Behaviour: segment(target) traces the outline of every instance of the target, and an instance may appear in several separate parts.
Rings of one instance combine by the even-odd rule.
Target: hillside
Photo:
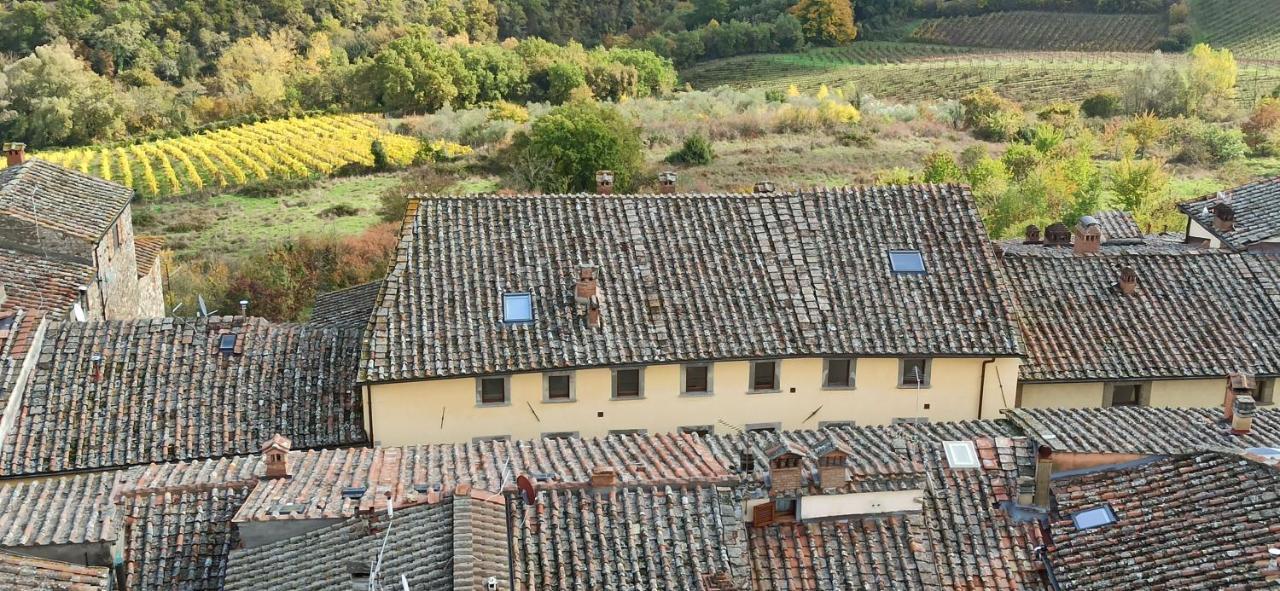
[[[1240,58],[1267,60],[1280,60],[1280,0],[1192,0],[1192,23],[1197,39],[1217,47],[1224,47],[1232,50]]]
[[[1050,51],[1108,51],[1129,52],[1154,50],[1167,32],[1167,18],[1158,14],[1123,14],[1115,15],[1027,11],[992,12],[978,16],[964,16],[928,19],[921,23],[910,35],[913,40],[946,45]]]

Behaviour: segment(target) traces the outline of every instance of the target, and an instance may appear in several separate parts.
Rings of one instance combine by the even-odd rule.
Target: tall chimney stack
[[[1214,229],[1220,232],[1229,232],[1234,229],[1235,219],[1235,212],[1231,205],[1224,202],[1219,202],[1212,209],[1214,215],[1213,224]],[[1223,194],[1219,193],[1220,197]]]
[[[1227,377],[1227,382],[1223,405],[1224,419],[1227,423],[1233,423],[1235,418],[1236,399],[1245,396],[1252,397],[1257,383],[1251,375],[1241,372],[1232,372]]]
[[[1073,254],[1090,254],[1099,252],[1101,243],[1101,230],[1099,222],[1091,216],[1082,216],[1078,222],[1074,230],[1075,241],[1073,247]]]
[[[602,297],[598,286],[596,274],[597,267],[591,264],[580,264],[579,269],[579,277],[575,287],[574,295],[575,305],[578,315],[585,318],[585,322],[588,327],[594,328],[600,326]]]
[[[1125,266],[1121,268],[1117,285],[1118,289],[1125,295],[1134,295],[1138,286],[1138,277],[1136,272],[1133,268]]]
[[[266,468],[265,478],[271,479],[286,478],[290,476],[288,465],[288,454],[291,449],[291,440],[278,433],[263,444],[261,451]]]
[[[25,152],[26,144],[19,142],[6,142],[3,146],[7,159],[7,166],[14,166],[19,165],[25,162]]]
[[[1050,487],[1053,470],[1052,448],[1046,445],[1040,445],[1037,450],[1037,456],[1035,472],[1035,491],[1033,499],[1034,505],[1041,507],[1049,507]]]
[[[676,192],[676,173],[673,171],[664,171],[659,173],[658,177],[659,185],[659,192],[663,194],[672,194]]]
[[[609,195],[613,193],[614,177],[614,173],[609,170],[601,170],[596,172],[596,193],[603,195]]]
[[[1043,244],[1047,247],[1054,246],[1071,246],[1071,232],[1064,223],[1058,222],[1045,227],[1044,238]]]

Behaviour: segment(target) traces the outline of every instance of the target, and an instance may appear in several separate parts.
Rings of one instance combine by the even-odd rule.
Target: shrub
[[[553,110],[533,121],[529,131],[518,133],[513,143],[515,172],[524,182],[547,191],[582,191],[594,189],[596,171],[611,170],[615,176],[615,186],[620,190],[628,190],[643,165],[642,148],[637,127],[615,107],[591,101],[574,101]]]
[[[1151,112],[1136,116],[1126,123],[1123,129],[1124,134],[1130,137],[1134,140],[1139,155],[1146,155],[1153,146],[1167,135],[1168,131],[1167,123]]]
[[[1081,104],[1081,110],[1086,117],[1095,118],[1110,118],[1121,114],[1123,109],[1121,97],[1115,93],[1107,92],[1102,92],[1086,98]]]
[[[492,105],[487,118],[492,121],[509,121],[519,124],[528,122],[529,118],[528,109],[520,105],[505,101],[498,101]]]
[[[960,182],[963,177],[963,173],[951,152],[941,151],[935,151],[926,157],[921,177],[926,183],[951,183]]]
[[[908,185],[913,183],[915,179],[910,170],[902,167],[897,167],[890,169],[881,171],[876,174],[876,184],[881,185]]]
[[[1280,155],[1280,99],[1272,98],[1265,98],[1260,103],[1247,121],[1242,124],[1241,128],[1244,134],[1245,141],[1255,155],[1262,157]]]
[[[385,171],[391,169],[390,160],[387,154],[385,147],[380,139],[374,139],[371,144],[370,150],[372,155],[373,169],[377,171]]]
[[[673,152],[666,158],[666,162],[675,164],[704,165],[710,164],[714,160],[715,156],[711,141],[698,132],[686,138],[680,149]]]
[[[964,124],[971,129],[977,138],[995,141],[1007,141],[1013,138],[1021,127],[1024,119],[1021,109],[1016,103],[997,94],[990,87],[984,87],[961,99],[960,103],[964,110]]]
[[[1173,129],[1172,138],[1178,149],[1174,159],[1179,162],[1194,164],[1224,163],[1243,158],[1249,149],[1244,140],[1244,134],[1238,129],[1222,127],[1196,119],[1182,119]]]
[[[1039,120],[1052,126],[1058,129],[1064,130],[1073,128],[1079,123],[1080,113],[1080,108],[1073,103],[1058,101],[1045,106],[1036,112]]]
[[[1031,131],[1031,138],[1029,143],[1039,152],[1046,155],[1065,141],[1065,135],[1062,130],[1046,123],[1042,123],[1034,127]]]
[[[1024,144],[1014,144],[1009,146],[1001,160],[1013,180],[1023,181],[1038,165],[1042,154],[1032,146]]]
[[[244,185],[235,191],[240,194],[251,197],[264,198],[273,198],[311,188],[316,185],[316,178],[276,178]]]
[[[336,204],[324,209],[318,213],[318,217],[329,219],[341,217],[348,217],[358,215],[361,209],[345,204]]]
[[[786,91],[779,89],[769,89],[765,91],[765,100],[772,103],[782,103],[786,101],[787,97]],[[1276,90],[1280,91],[1280,87]]]

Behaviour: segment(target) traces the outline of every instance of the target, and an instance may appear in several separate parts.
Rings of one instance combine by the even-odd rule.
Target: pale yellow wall
[[[1150,406],[1157,407],[1205,407],[1220,406],[1224,400],[1226,382],[1225,377],[1212,379],[1167,380],[1152,382],[1151,391]]]
[[[1104,397],[1104,384],[1100,382],[1080,383],[1027,383],[1020,386],[1021,394],[1020,407],[1027,408],[1079,408],[1102,407]]]
[[[1188,236],[1194,238],[1207,239],[1209,248],[1220,248],[1222,245],[1220,240],[1216,237],[1207,229],[1193,219],[1190,225]],[[1259,241],[1265,243],[1280,243],[1280,236],[1276,236]]]
[[[1083,382],[1079,383],[1026,383],[1021,385],[1022,394],[1021,406],[1025,408],[1082,408],[1101,407],[1105,402],[1106,382]],[[1149,405],[1155,407],[1211,407],[1222,405],[1226,378],[1208,379],[1161,380],[1149,382]]]
[[[645,367],[642,400],[611,400],[612,374],[609,368],[580,369],[575,372],[575,402],[543,402],[542,373],[515,374],[511,378],[511,404],[495,407],[477,407],[475,379],[466,378],[369,385],[369,405],[374,439],[384,445],[463,441],[477,437],[506,435],[517,439],[534,438],[550,432],[577,432],[583,436],[606,435],[610,430],[645,429],[651,432],[674,432],[681,426],[713,424],[718,432],[731,431],[724,423],[738,427],[759,423],[780,423],[784,429],[817,428],[822,421],[853,421],[859,424],[885,424],[898,417],[926,417],[935,422],[977,418],[981,358],[934,358],[932,364],[929,389],[898,389],[898,360],[893,358],[861,358],[856,363],[856,388],[852,390],[822,390],[823,359],[782,359],[779,376],[781,392],[748,394],[749,361],[713,363],[712,378],[713,393],[708,396],[681,396],[679,364]],[[983,417],[995,418],[1006,403],[1014,404],[1018,358],[1001,358],[987,366]]]

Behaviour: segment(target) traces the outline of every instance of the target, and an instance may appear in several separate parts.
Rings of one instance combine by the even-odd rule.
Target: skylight
[[[1116,517],[1109,505],[1103,505],[1088,509],[1078,512],[1072,515],[1072,519],[1077,530],[1083,531],[1115,523]]]
[[[223,352],[229,352],[233,351],[236,345],[237,335],[233,334],[225,334],[220,337],[219,350]]]
[[[507,293],[503,295],[503,321],[507,323],[525,323],[532,322],[533,318],[532,303],[532,296],[528,293]]]
[[[976,468],[980,467],[979,461],[974,444],[970,441],[947,441],[943,443],[949,467],[954,469],[971,468]]]
[[[888,253],[892,271],[895,273],[925,273],[925,269],[921,253],[917,250],[892,250]]]

